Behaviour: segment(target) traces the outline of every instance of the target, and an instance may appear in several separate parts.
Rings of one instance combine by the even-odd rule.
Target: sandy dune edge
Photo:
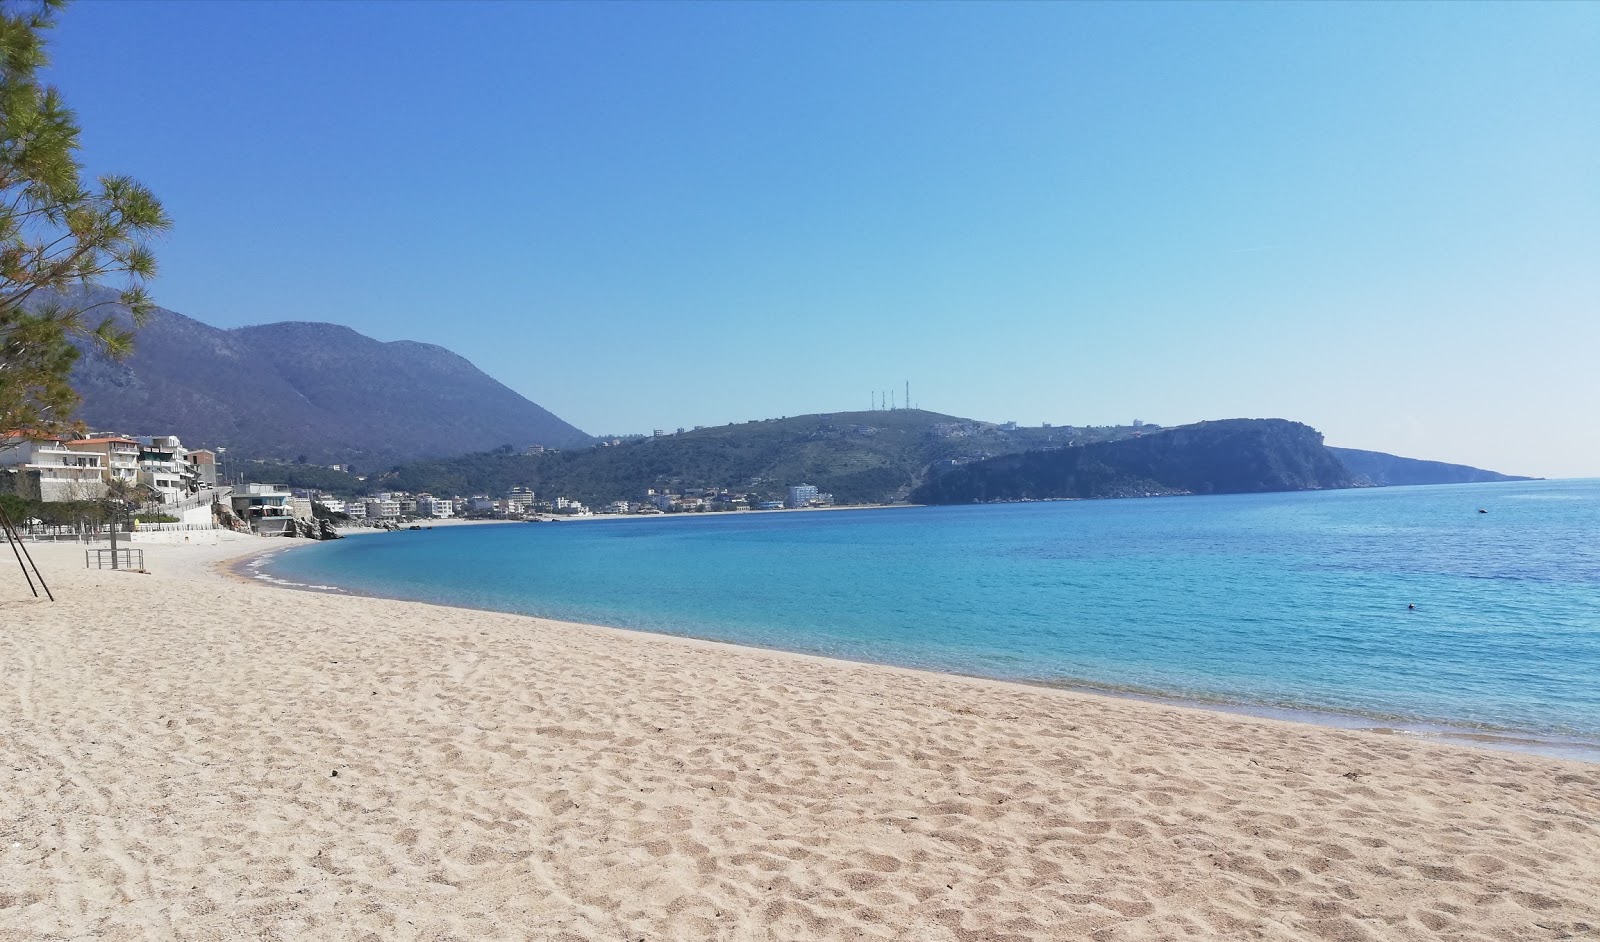
[[[32,602],[14,569],[0,571],[0,940],[163,938],[202,939],[983,939],[1543,939],[1600,937],[1600,767],[1112,699],[394,601],[300,593],[226,580],[201,564],[243,551],[244,545],[147,548],[153,575],[86,573],[73,547],[36,549],[62,602]]]

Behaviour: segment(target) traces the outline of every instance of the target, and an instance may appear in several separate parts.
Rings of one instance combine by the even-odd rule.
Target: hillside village
[[[326,538],[334,526],[389,528],[458,518],[482,520],[535,520],[559,516],[628,515],[791,509],[831,506],[834,497],[803,481],[788,487],[784,500],[763,500],[752,494],[713,487],[649,488],[635,499],[619,499],[594,508],[562,495],[541,496],[527,486],[514,486],[503,494],[440,495],[384,489],[362,497],[342,497],[322,491],[261,482],[228,483],[220,451],[185,447],[177,436],[41,435],[14,433],[0,439],[0,498],[21,530],[35,536],[88,536],[106,527],[105,510],[108,500],[128,504],[128,530],[145,534],[227,529],[269,536]]]

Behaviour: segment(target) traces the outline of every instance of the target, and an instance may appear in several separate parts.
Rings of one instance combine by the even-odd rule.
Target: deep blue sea
[[[274,577],[393,597],[523,613],[869,661],[1018,680],[1100,688],[1422,731],[1444,727],[1507,738],[1537,737],[1537,750],[1600,759],[1600,480],[808,513],[694,515],[455,528],[358,536],[274,555],[263,568]]]

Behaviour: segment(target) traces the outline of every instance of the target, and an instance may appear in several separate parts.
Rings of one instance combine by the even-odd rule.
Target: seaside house
[[[803,484],[788,487],[787,505],[792,508],[808,507],[819,499],[819,490],[815,485]]]
[[[317,494],[314,499],[315,502],[322,505],[326,510],[332,513],[346,513],[346,505],[344,501],[327,494]]]
[[[343,508],[342,512],[346,513],[352,520],[366,520],[366,506],[363,500],[353,500],[348,502],[343,502]]]
[[[96,499],[106,496],[104,455],[90,450],[76,451],[67,447],[67,440],[61,437],[13,433],[0,439],[0,467],[14,468],[33,484],[41,501],[52,502]]]
[[[291,491],[278,485],[250,483],[241,490],[233,492],[230,499],[234,515],[247,522],[255,533],[266,536],[280,536],[293,535],[295,531],[293,520],[296,515],[295,499]]]
[[[133,439],[115,436],[101,436],[83,439],[65,441],[66,447],[76,452],[94,453],[102,456],[103,476],[106,482],[118,481],[129,484],[137,482],[139,466],[140,443]]]

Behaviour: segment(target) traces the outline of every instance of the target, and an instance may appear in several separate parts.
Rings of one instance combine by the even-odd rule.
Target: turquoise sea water
[[[1019,504],[795,514],[701,515],[456,528],[360,536],[275,555],[264,566],[273,577],[387,596],[540,615],[855,659],[1028,681],[1111,688],[1274,710],[1312,711],[1425,730],[1434,724],[1513,737],[1534,735],[1573,755],[1600,758],[1600,481],[1558,481],[1255,495]]]

